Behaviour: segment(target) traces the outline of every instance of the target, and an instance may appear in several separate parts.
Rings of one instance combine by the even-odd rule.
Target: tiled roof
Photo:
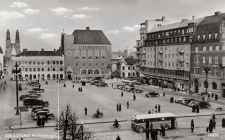
[[[23,56],[61,56],[64,54],[60,51],[24,51],[16,55],[16,57]]]
[[[127,65],[134,65],[136,62],[137,61],[133,58],[125,58],[125,63],[126,61]]]
[[[111,45],[110,41],[108,39],[102,31],[103,30],[76,30],[73,32],[74,38],[74,43],[77,44],[98,44]]]
[[[223,21],[221,20],[225,20],[225,13],[221,13],[221,14],[209,16],[205,17],[205,19],[198,25],[208,24]]]
[[[3,51],[0,45],[0,53],[4,54],[3,53]]]

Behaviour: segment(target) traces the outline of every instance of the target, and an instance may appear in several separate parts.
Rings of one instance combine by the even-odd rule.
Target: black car
[[[154,92],[150,92],[145,95],[147,97],[159,97],[160,96],[159,93]]]
[[[198,107],[196,106],[199,106],[201,108],[208,108],[212,106],[207,102],[203,101],[200,101],[196,103],[192,106]]]
[[[144,91],[139,89],[135,89],[131,92],[136,93],[142,93]]]
[[[50,104],[49,103],[48,101],[44,101],[39,99],[25,99],[23,102],[24,105],[28,107],[31,107],[35,105],[41,105],[46,107]]]
[[[33,88],[32,91],[43,92],[44,92],[44,89],[37,88]]]
[[[196,100],[194,99],[183,99],[181,103],[188,106],[188,105],[192,100]]]
[[[34,94],[25,94],[20,96],[20,100],[25,100],[23,99],[31,98],[35,99],[39,98],[39,96]]]

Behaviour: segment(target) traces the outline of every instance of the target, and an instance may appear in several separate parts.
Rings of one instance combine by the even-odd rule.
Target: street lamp
[[[205,85],[206,89],[206,94],[208,94],[207,90],[208,86],[208,80],[207,82],[208,78],[208,72],[210,71],[210,67],[209,66],[205,66],[204,69],[206,76],[206,81]]]
[[[17,105],[16,114],[14,115],[20,115],[19,111],[19,107],[18,96],[18,72],[17,67],[20,65],[17,65],[17,60],[15,65],[16,69],[16,72],[15,70],[16,76],[16,97]]]
[[[82,120],[81,125],[82,136],[82,140],[83,140],[83,126],[84,122]]]

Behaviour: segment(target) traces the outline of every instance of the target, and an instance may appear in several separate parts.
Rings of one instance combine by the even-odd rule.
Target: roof
[[[0,53],[4,54],[3,53],[3,51],[0,45]]]
[[[202,21],[199,25],[207,24],[219,22],[223,20],[225,20],[225,13],[221,13],[221,14],[204,17],[206,18],[203,20]]]
[[[16,55],[16,57],[25,56],[61,56],[64,54],[60,51],[24,51]]]
[[[170,113],[157,113],[155,114],[142,114],[133,116],[133,119],[138,119],[136,120],[145,119],[150,118],[148,119],[155,118],[170,117],[176,117],[174,114]]]
[[[103,30],[76,30],[72,33],[74,36],[74,44],[98,44],[111,45],[110,41],[108,39],[102,31]]]
[[[179,28],[188,27],[188,24],[193,23],[198,23],[202,21],[202,19],[204,19],[204,16],[203,18],[193,19],[192,20],[188,20],[181,22],[180,22],[169,24],[162,26],[155,27],[151,28],[149,32],[155,32],[168,30],[175,29]]]
[[[137,61],[133,58],[126,58],[124,59],[128,66],[129,65],[134,65],[136,62]]]

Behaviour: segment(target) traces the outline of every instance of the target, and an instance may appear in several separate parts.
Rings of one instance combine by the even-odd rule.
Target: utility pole
[[[16,70],[16,97],[17,105],[17,109],[15,110],[17,110],[15,115],[20,115],[19,111],[19,107],[18,96],[18,73],[17,69],[18,65],[17,64],[17,60],[16,62],[16,66],[15,64]]]

